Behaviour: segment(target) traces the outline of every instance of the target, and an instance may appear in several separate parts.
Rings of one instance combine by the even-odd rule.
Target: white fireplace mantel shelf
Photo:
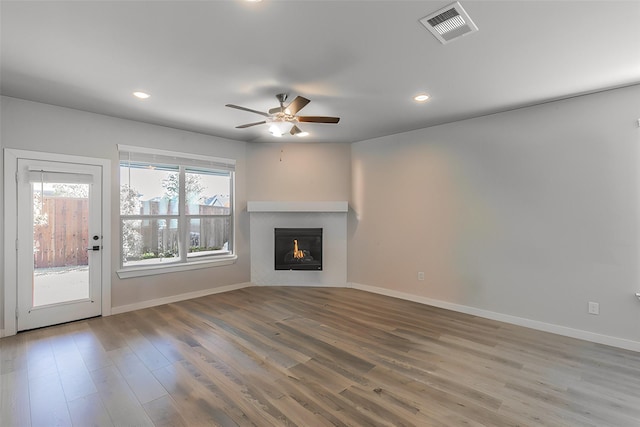
[[[329,212],[344,213],[348,212],[348,201],[309,201],[305,202],[299,201],[247,201],[247,211],[251,213],[260,212]]]

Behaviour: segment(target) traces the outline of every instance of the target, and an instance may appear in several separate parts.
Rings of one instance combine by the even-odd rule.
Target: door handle
[[[98,251],[100,250],[100,246],[98,245],[93,246],[86,249],[89,251]]]

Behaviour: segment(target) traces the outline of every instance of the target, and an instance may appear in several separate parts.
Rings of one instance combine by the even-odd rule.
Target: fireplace
[[[275,270],[311,270],[322,271],[322,266],[323,244],[322,242],[323,232],[323,228],[275,228],[275,245],[274,249],[275,261]]]
[[[347,227],[348,203],[344,201],[248,201],[247,206],[250,222],[251,283],[258,286],[347,286]],[[322,248],[319,252],[322,257],[322,270],[293,271],[289,270],[276,270],[274,263],[274,228],[322,228]],[[308,249],[301,245],[299,237],[298,250]],[[315,261],[320,260],[312,253]],[[290,245],[287,252],[292,250]]]

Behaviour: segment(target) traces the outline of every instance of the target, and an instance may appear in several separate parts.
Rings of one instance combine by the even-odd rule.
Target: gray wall
[[[100,115],[2,96],[1,104],[2,124],[0,138],[2,147],[110,159],[112,163],[112,178],[111,187],[112,195],[119,194],[117,144],[123,144],[235,159],[237,163],[236,182],[237,231],[236,236],[237,262],[233,265],[183,272],[120,280],[115,272],[118,265],[119,219],[117,197],[113,199],[111,220],[112,234],[112,306],[116,307],[191,292],[195,292],[223,286],[248,282],[250,277],[248,218],[246,211],[246,143]],[[5,205],[10,207],[16,202],[6,200]]]
[[[633,296],[640,288],[638,267],[639,217],[639,150],[640,86],[634,86],[352,144],[352,207],[355,213],[350,226],[348,281],[560,326],[640,342],[640,302]],[[600,303],[600,316],[587,314],[588,300]],[[425,271],[426,281],[417,281],[417,271]]]
[[[350,196],[351,168],[351,151],[348,144],[303,142],[305,143],[266,143],[247,144],[248,200],[259,201],[348,201]]]

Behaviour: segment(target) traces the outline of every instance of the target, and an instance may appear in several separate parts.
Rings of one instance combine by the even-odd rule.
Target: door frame
[[[103,248],[100,252],[102,267],[101,280],[102,316],[111,315],[111,160],[80,156],[5,148],[4,153],[4,295],[4,326],[3,337],[17,334],[17,279],[18,275],[17,242],[18,237],[17,186],[17,164],[19,158],[38,160],[53,161],[100,166],[102,170],[102,195],[101,208],[102,244]]]

